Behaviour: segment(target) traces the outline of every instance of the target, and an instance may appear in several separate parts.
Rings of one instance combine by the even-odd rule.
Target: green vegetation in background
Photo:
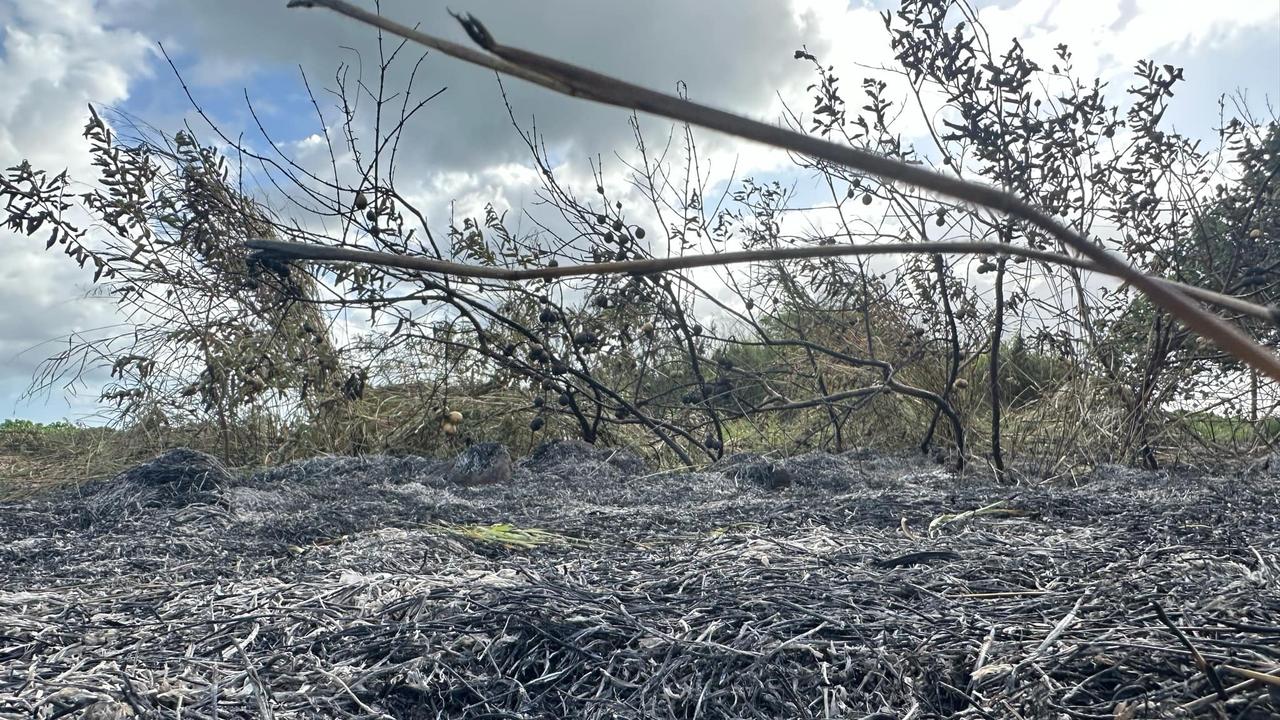
[[[61,420],[50,423],[42,423],[24,419],[12,418],[0,422],[0,432],[36,432],[34,433],[75,430],[78,426],[65,420]]]

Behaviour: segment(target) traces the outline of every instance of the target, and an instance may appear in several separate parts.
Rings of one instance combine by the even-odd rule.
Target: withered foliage
[[[1069,474],[1083,462],[1121,460],[1156,465],[1255,449],[1275,438],[1274,392],[1234,361],[1200,342],[1136,294],[1080,271],[1016,257],[902,256],[898,264],[862,258],[816,258],[695,272],[512,283],[436,276],[396,268],[337,265],[304,268],[244,251],[247,238],[292,239],[512,268],[636,259],[703,250],[960,239],[1060,251],[1056,241],[997,214],[948,203],[808,158],[794,160],[824,194],[819,200],[768,179],[714,177],[689,128],[676,128],[656,146],[632,117],[635,145],[624,158],[633,188],[622,202],[605,189],[605,166],[592,162],[597,186],[584,192],[566,185],[536,130],[517,126],[542,181],[537,203],[516,224],[497,205],[440,227],[396,183],[397,155],[417,113],[440,93],[419,94],[416,64],[403,87],[391,89],[405,46],[382,39],[373,79],[340,67],[333,80],[334,112],[314,103],[331,168],[304,167],[269,138],[262,153],[208,123],[216,145],[203,144],[190,127],[170,137],[114,114],[110,125],[93,109],[86,132],[99,176],[89,193],[73,194],[69,179],[19,165],[4,177],[5,225],[59,247],[116,298],[132,325],[125,335],[76,341],[42,367],[38,390],[74,381],[91,365],[110,366],[113,380],[103,391],[124,424],[209,430],[226,454],[253,461],[319,452],[434,451],[444,442],[497,438],[519,447],[551,434],[639,447],[683,464],[715,459],[734,447],[792,451],[874,445],[919,447],[958,462],[985,456],[1002,472],[1009,454],[1034,462],[1049,474]],[[1048,58],[1032,58],[1018,42],[995,47],[966,2],[908,0],[883,18],[896,64],[849,93],[835,68],[804,47],[793,60],[813,65],[812,106],[786,111],[792,127],[887,156],[986,180],[1071,223],[1146,271],[1273,305],[1280,266],[1280,128],[1237,104],[1212,149],[1167,129],[1163,117],[1182,69],[1140,62],[1121,103],[1104,82],[1080,77],[1065,45]],[[901,134],[909,119],[927,123],[927,142],[908,143]],[[1274,343],[1277,329],[1249,320],[1254,337]],[[905,95],[885,80],[891,74],[905,80]]]

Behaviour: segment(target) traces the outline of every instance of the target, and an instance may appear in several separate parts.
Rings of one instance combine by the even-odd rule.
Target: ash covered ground
[[[184,449],[72,493],[0,507],[0,718],[374,718],[1020,718],[1277,717],[1279,704],[1280,615],[1280,461],[1218,477],[1101,467],[1077,487],[1001,486],[975,472],[961,477],[923,459],[863,452],[809,455],[778,461],[736,455],[701,473],[654,473],[626,454],[570,442],[545,446],[529,458],[510,463],[501,448],[481,446],[452,461],[393,457],[320,458],[239,477],[208,457]]]

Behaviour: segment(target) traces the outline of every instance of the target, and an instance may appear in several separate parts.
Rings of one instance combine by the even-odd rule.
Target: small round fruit
[[[443,432],[447,435],[454,435],[457,431],[457,426],[450,422],[446,422],[442,424]]]
[[[1262,232],[1259,228],[1255,228],[1250,231],[1249,236],[1252,239],[1257,239],[1262,236]]]
[[[969,384],[967,380],[963,378],[957,378],[954,383],[954,387],[958,389],[963,390],[968,388]]]
[[[456,425],[463,423],[463,415],[460,411],[452,410],[447,415],[447,419],[449,423]]]
[[[873,200],[873,196],[869,193],[865,193],[862,197],[862,204],[867,205],[872,204]]]
[[[638,239],[644,239],[646,235],[646,231],[642,228],[638,227],[635,231],[635,237]]]
[[[545,423],[544,419],[541,417],[534,417],[529,423],[529,429],[534,432],[536,432],[540,430],[544,427]]]
[[[353,201],[354,207],[358,210],[363,210],[369,205],[369,201],[363,192],[357,192]]]

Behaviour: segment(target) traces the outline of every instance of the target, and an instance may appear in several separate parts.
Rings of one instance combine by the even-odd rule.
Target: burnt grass
[[[922,458],[862,452],[807,455],[774,462],[738,455],[697,473],[653,473],[628,454],[569,442],[550,445],[477,483],[449,462],[415,457],[319,458],[246,475],[229,474],[211,457],[180,449],[109,480],[41,499],[0,505],[0,718],[373,718],[1032,718],[1277,717],[1280,638],[1280,475],[1266,464],[1211,476],[1185,471],[1147,472],[1105,465],[1070,488],[1037,482],[999,485],[979,471],[960,476]]]

